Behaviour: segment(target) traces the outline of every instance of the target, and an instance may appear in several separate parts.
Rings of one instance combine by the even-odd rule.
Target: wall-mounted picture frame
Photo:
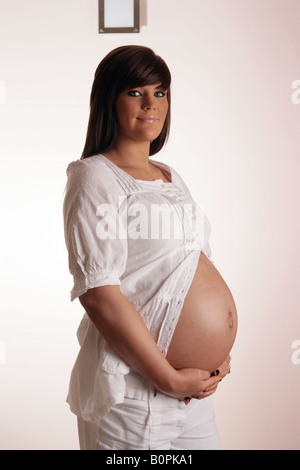
[[[140,33],[140,0],[98,0],[99,8],[99,34],[116,33]]]

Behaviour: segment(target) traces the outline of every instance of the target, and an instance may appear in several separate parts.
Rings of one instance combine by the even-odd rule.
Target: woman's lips
[[[147,116],[143,117],[137,117],[137,120],[139,120],[146,123],[154,123],[159,120],[153,116]]]

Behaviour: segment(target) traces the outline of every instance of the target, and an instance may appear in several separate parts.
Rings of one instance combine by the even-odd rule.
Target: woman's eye
[[[141,97],[142,95],[142,93],[137,90],[131,90],[127,92],[127,95],[133,97]],[[166,93],[162,91],[158,91],[154,93],[154,96],[157,98],[163,98],[166,94]]]
[[[155,96],[159,98],[161,98],[165,96],[165,92],[159,91],[155,93]]]
[[[141,93],[139,91],[135,90],[132,90],[127,93],[129,96],[137,97],[141,96]]]

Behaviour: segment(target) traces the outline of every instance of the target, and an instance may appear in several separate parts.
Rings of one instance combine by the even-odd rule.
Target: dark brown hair
[[[143,46],[122,46],[110,52],[101,62],[96,70],[90,98],[90,114],[85,145],[81,158],[86,158],[103,152],[111,147],[117,135],[117,118],[115,108],[115,102],[120,93],[129,88],[140,87],[150,85],[160,85],[163,89],[168,90],[167,96],[169,107],[165,122],[161,133],[156,139],[151,142],[150,149],[150,156],[159,152],[167,140],[170,129],[170,113],[171,97],[170,93],[171,75],[169,70],[164,60],[153,52],[153,50]]]

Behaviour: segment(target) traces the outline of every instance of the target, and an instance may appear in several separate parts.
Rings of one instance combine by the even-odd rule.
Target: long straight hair
[[[118,96],[125,90],[129,88],[140,87],[150,85],[160,85],[163,89],[167,90],[167,97],[169,105],[167,114],[161,134],[154,140],[150,143],[150,156],[159,152],[166,142],[168,138],[170,130],[171,112],[171,96],[170,92],[171,76],[170,72],[164,60],[150,49],[143,46],[122,46],[112,51],[101,61],[96,70],[90,98],[90,113],[85,144],[81,158],[86,158],[103,152],[109,149],[113,144],[117,136],[117,117],[115,109],[115,103]]]

